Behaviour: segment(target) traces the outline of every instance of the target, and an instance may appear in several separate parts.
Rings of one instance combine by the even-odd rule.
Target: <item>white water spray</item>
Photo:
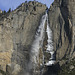
[[[34,65],[32,66],[36,67],[38,63],[39,59],[39,49],[42,48],[43,45],[44,35],[45,28],[44,28],[46,20],[46,18],[47,14],[46,14],[42,16],[41,22],[39,27],[37,31],[35,36],[35,40],[34,40],[32,45],[30,57],[31,57],[31,61]]]
[[[47,46],[47,50],[46,51],[51,54],[51,58],[50,58],[49,62],[46,62],[48,63],[44,64],[44,54],[43,57],[43,61],[42,65],[45,64],[43,65],[48,65],[46,66],[54,64],[55,61],[53,59],[52,61],[54,52],[53,49],[52,36],[52,32],[50,28],[49,29],[48,16],[47,11],[46,14],[42,16],[41,22],[35,36],[35,40],[33,42],[31,49],[30,57],[32,58],[30,58],[32,69],[33,67],[35,71],[35,69],[38,65],[39,61],[38,63],[39,59],[39,53],[40,47],[42,50],[44,38],[45,34],[44,36],[45,28],[45,24],[47,20],[47,29],[46,30],[48,38],[47,43],[48,43]],[[41,64],[40,63],[40,65],[41,65]]]
[[[51,54],[51,58],[50,59],[45,65],[49,66],[50,65],[54,64],[55,62],[55,60],[53,60],[54,58],[53,54],[54,55],[53,47],[52,36],[52,32],[49,26],[48,18],[48,14],[47,16],[47,29],[46,30],[48,38],[47,43],[48,43],[47,46],[47,52]]]

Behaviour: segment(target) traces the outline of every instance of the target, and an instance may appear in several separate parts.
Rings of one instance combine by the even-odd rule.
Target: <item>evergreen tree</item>
[[[6,14],[6,11],[4,9],[3,14]]]
[[[11,8],[9,8],[8,13],[12,12],[11,11]]]

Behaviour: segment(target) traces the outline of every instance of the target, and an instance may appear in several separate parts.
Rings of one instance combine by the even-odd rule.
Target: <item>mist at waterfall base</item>
[[[48,19],[48,15],[46,11],[45,15],[43,15],[41,19],[40,24],[36,32],[34,41],[33,42],[31,48],[30,56],[30,60],[28,64],[27,71],[28,72],[24,75],[56,75],[57,72],[57,68],[56,70],[54,69],[59,67],[57,66],[59,65],[55,65],[55,60],[53,46],[52,36],[52,32],[49,26]],[[48,36],[46,48],[46,52],[50,54],[52,56],[50,57],[48,62],[44,63],[45,59],[43,58],[45,57],[44,54],[43,46],[43,42],[45,38],[45,31],[47,33],[47,38]],[[47,72],[46,73],[42,73],[44,72],[44,66],[47,67]],[[43,57],[39,58],[40,51],[40,49],[41,51],[41,56]],[[45,28],[46,23],[47,21],[47,26],[46,31]],[[39,66],[41,66],[39,68],[40,70],[35,69]],[[39,72],[39,74],[36,73]]]

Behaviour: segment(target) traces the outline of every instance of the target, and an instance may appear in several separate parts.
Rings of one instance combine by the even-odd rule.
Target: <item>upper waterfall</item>
[[[51,58],[50,59],[46,64],[47,66],[51,65],[55,63],[54,56],[53,45],[52,36],[52,32],[49,26],[48,17],[48,13],[46,18],[47,20],[47,29],[46,30],[48,38],[47,43],[48,43],[47,46],[47,50],[45,50],[51,54]]]
[[[44,15],[43,15],[39,26],[36,32],[34,41],[33,42],[30,55],[31,59],[30,57],[31,62],[35,65],[33,65],[34,67],[39,65],[36,64],[41,63],[40,65],[44,63],[43,61],[44,61],[43,51],[42,50],[44,37],[45,28],[44,28],[46,20],[47,14],[46,14]],[[39,52],[42,52],[42,57],[39,61]],[[42,59],[42,60],[41,61],[41,59]]]
[[[34,41],[33,42],[31,49],[30,58],[31,56],[30,60],[33,65],[32,64],[32,68],[33,68],[35,72],[35,68],[39,65],[40,66],[48,65],[47,66],[54,64],[55,61],[53,60],[54,56],[53,58],[54,53],[53,48],[52,36],[52,32],[49,26],[48,19],[48,15],[46,11],[45,15],[43,15],[39,26],[36,32]],[[47,40],[46,51],[44,51],[43,47],[44,49],[43,45],[45,37],[45,31],[47,34],[48,39]],[[51,58],[49,58],[48,62],[44,63],[45,61],[44,56],[45,58],[45,53],[44,52],[50,53],[48,54],[51,55]],[[45,30],[45,25],[47,27]]]

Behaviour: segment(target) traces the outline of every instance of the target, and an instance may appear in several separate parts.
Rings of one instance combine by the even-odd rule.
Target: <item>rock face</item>
[[[42,16],[45,12],[47,7],[45,6],[47,5],[44,5],[38,2],[33,1],[31,2],[31,1],[27,3],[28,2],[26,2],[22,4],[16,9],[8,14],[4,15],[1,16],[0,21],[0,66],[1,64],[0,69],[4,71],[9,71],[8,74],[11,75],[29,75],[25,73],[27,66],[28,68],[29,54],[32,43],[34,39],[35,34],[38,26],[39,26],[40,20]]]
[[[0,13],[2,13],[2,10],[0,8]]]
[[[30,65],[28,65],[30,57],[30,55],[29,55],[31,51],[31,46],[34,40],[35,34],[37,30],[40,23],[41,18],[43,14],[45,14],[46,9],[47,9],[46,5],[42,4],[38,2],[32,1],[28,2],[26,2],[21,4],[18,8],[11,12],[4,14],[0,15],[0,70],[1,74],[7,75],[39,75],[39,73],[37,71],[36,74],[33,74],[31,70],[30,74],[29,74],[28,69],[29,66],[30,68]],[[65,64],[65,62],[71,59],[74,59],[75,57],[75,14],[75,0],[55,0],[51,6],[48,11],[48,15],[50,27],[52,29],[53,37],[53,43],[54,49],[56,56],[56,61],[60,63],[60,65],[59,64],[56,65],[56,69],[58,66],[62,66],[62,64]],[[49,72],[45,74],[43,75],[51,75],[49,74],[52,71],[53,74],[52,67],[51,65]],[[52,55],[47,56],[49,55],[45,53],[45,59],[48,58],[48,60],[51,56]],[[45,37],[45,42],[43,43],[47,43],[47,37]],[[46,69],[45,70],[44,73],[47,69],[47,67],[43,67],[45,66],[42,67]],[[55,65],[53,65],[53,70],[55,67]],[[73,67],[74,66],[69,67],[72,69]],[[1,14],[1,9],[0,12]],[[48,61],[47,59],[46,61]],[[37,67],[36,69],[38,69]],[[41,57],[41,54],[40,55]]]
[[[62,62],[63,60],[67,60],[71,59],[75,57],[75,14],[74,16],[75,12],[75,7],[74,3],[75,5],[75,0],[55,0],[49,9],[49,13],[48,11],[49,16],[49,20],[50,26],[53,32],[53,39],[54,45],[54,49],[56,53],[56,60],[60,62],[60,64],[62,64],[66,61]]]

